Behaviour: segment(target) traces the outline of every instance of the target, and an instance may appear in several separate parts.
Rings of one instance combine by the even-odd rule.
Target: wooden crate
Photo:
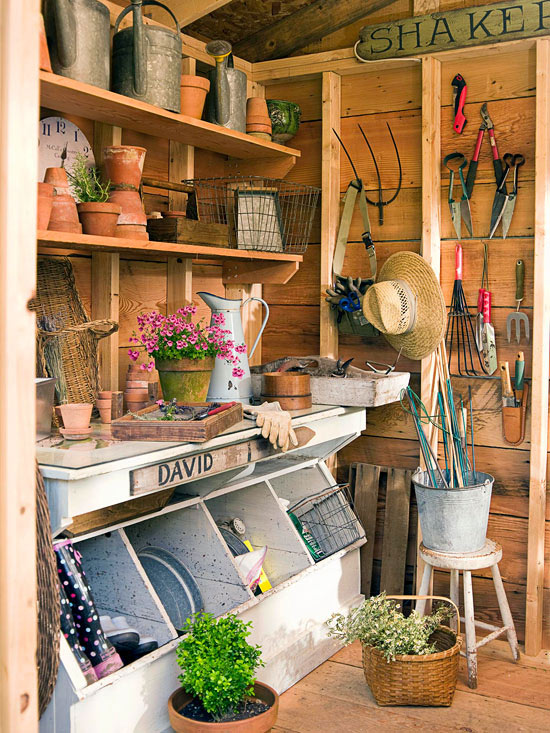
[[[140,420],[133,415],[126,415],[112,422],[111,427],[112,436],[116,439],[123,440],[186,442],[205,442],[215,437],[225,430],[240,422],[243,418],[242,404],[238,403],[221,413],[199,420],[182,421]],[[158,410],[157,404],[136,412],[136,415],[144,415]],[[192,406],[197,407],[205,406],[209,403],[188,403]]]
[[[162,242],[174,242],[184,244],[197,244],[224,247],[229,247],[229,233],[228,226],[223,224],[210,223],[178,217],[168,217],[170,218],[148,219],[147,230],[151,240]]]

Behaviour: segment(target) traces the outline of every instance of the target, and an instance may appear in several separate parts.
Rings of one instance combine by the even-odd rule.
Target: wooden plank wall
[[[473,60],[442,64],[442,156],[457,150],[471,158],[480,121],[479,108],[487,100],[495,126],[500,153],[521,151],[527,159],[520,173],[521,190],[507,241],[498,236],[489,242],[489,275],[499,359],[514,361],[518,345],[507,343],[505,333],[506,316],[515,308],[515,260],[520,256],[526,264],[526,291],[522,308],[532,320],[533,284],[535,52],[502,53],[481,62]],[[385,224],[379,227],[375,208],[370,209],[371,225],[380,263],[397,250],[420,251],[421,217],[420,67],[394,70],[389,65],[386,71],[342,78],[342,137],[371,192],[376,173],[357,126],[360,122],[374,148],[381,170],[385,199],[397,182],[397,167],[385,122],[391,124],[403,161],[403,188],[396,201],[385,209]],[[506,445],[501,433],[500,388],[498,380],[456,379],[455,391],[466,396],[469,385],[473,388],[478,468],[496,476],[488,534],[503,545],[504,555],[501,569],[520,637],[524,637],[530,435],[517,449]],[[288,285],[264,289],[272,314],[264,336],[263,354],[266,360],[289,354],[316,353],[319,345],[319,315],[320,237],[317,220],[303,266]],[[365,434],[341,452],[338,463],[341,476],[345,478],[350,461],[413,468],[418,465],[418,446],[412,425],[398,404],[369,411]],[[308,80],[267,85],[265,97],[291,99],[303,106],[303,122],[293,144],[302,150],[302,158],[287,178],[314,185],[321,185],[321,80]],[[488,234],[494,181],[488,140],[484,140],[472,203],[473,230],[477,235]],[[456,242],[447,204],[448,172],[442,169],[442,234],[441,279],[446,301],[450,305],[454,278],[454,251]],[[464,240],[464,286],[467,300],[475,312],[482,271],[483,245],[481,239]],[[381,338],[367,342],[355,337],[340,337],[340,357],[354,357],[356,366],[362,366],[366,358],[393,362],[394,353]],[[460,71],[468,81],[467,127],[459,138],[452,130],[452,77]],[[360,239],[361,223],[357,215],[353,221],[343,273],[366,276],[369,268]],[[496,618],[496,600],[489,575],[480,572],[475,580],[477,616],[488,621]],[[419,391],[419,363],[402,359],[401,368],[412,371],[412,387]],[[353,174],[346,158],[342,156],[341,193]],[[545,648],[550,644],[550,606],[545,614]],[[531,369],[531,350],[522,341],[528,377]],[[550,563],[545,584],[550,605]],[[440,576],[437,589],[442,590],[445,579]]]

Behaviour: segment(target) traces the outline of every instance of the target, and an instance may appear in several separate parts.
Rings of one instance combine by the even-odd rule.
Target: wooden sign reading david
[[[417,55],[538,36],[550,35],[550,0],[525,0],[521,2],[502,2],[489,5],[421,16],[364,27],[360,32],[360,37],[354,48],[357,57],[362,60],[370,60]]]

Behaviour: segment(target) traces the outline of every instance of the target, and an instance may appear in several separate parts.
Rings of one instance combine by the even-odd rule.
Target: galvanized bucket
[[[180,113],[180,89],[182,52],[181,37],[177,19],[169,8],[156,0],[132,0],[132,4],[125,8],[117,18],[114,29],[113,48],[112,91],[149,103],[174,112]],[[144,25],[141,8],[147,5],[153,5],[163,8],[173,19],[176,27],[175,32],[160,26]],[[133,26],[119,31],[119,24],[129,11],[133,12]]]
[[[430,476],[427,472],[417,469],[412,478],[415,489],[422,535],[422,541],[425,547],[434,551],[455,554],[461,554],[479,551],[485,545],[488,519],[494,478],[490,475],[482,472],[468,473],[468,487],[446,489],[438,480],[438,488],[433,488]]]

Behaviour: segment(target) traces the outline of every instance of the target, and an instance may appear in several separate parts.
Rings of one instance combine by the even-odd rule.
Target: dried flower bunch
[[[189,305],[179,309],[176,313],[166,316],[154,311],[137,316],[138,333],[134,332],[129,341],[138,348],[130,348],[128,352],[131,360],[136,361],[140,356],[139,348],[143,348],[152,357],[162,360],[191,359],[200,360],[210,357],[216,357],[234,365],[232,376],[239,379],[245,374],[239,366],[240,354],[246,353],[246,344],[236,344],[230,339],[231,331],[221,328],[226,323],[223,314],[213,314],[214,326],[203,326],[203,319],[194,324],[192,318],[196,313],[197,307]],[[154,368],[154,362],[152,358],[148,364],[142,364],[141,368],[150,371]]]
[[[326,624],[330,627],[329,635],[339,639],[347,645],[358,640],[365,646],[375,647],[383,654],[388,662],[394,660],[397,655],[422,655],[436,652],[435,646],[430,642],[430,637],[448,615],[446,608],[439,608],[431,616],[422,616],[414,609],[407,618],[402,614],[396,601],[386,598],[386,593],[380,595],[368,598],[357,608],[350,610],[347,615],[333,614]]]
[[[110,180],[106,183],[102,183],[101,176],[97,168],[88,166],[88,159],[81,153],[77,153],[71,172],[67,170],[68,178],[73,187],[76,197],[80,203],[91,202],[105,203],[109,198],[110,186]]]

